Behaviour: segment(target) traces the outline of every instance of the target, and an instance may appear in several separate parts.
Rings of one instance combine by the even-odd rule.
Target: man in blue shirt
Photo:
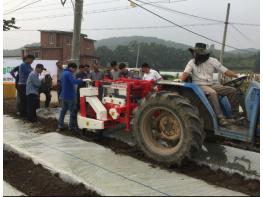
[[[64,129],[64,119],[65,115],[68,110],[70,111],[70,116],[69,129],[72,131],[76,131],[78,127],[77,128],[76,115],[76,89],[75,85],[80,85],[84,82],[83,81],[78,79],[75,79],[73,75],[76,71],[78,66],[74,63],[68,63],[68,68],[64,70],[61,76],[61,91],[60,98],[62,102],[62,106],[59,118],[58,129],[57,131],[63,131]]]
[[[45,70],[44,66],[41,64],[37,64],[34,71],[31,72],[28,77],[26,86],[27,104],[27,117],[30,122],[36,122],[37,120],[36,109],[38,108],[39,104],[39,89],[41,85],[41,80],[39,79],[39,75],[41,74],[43,70]]]
[[[19,109],[20,114],[22,117],[26,117],[27,115],[27,103],[26,90],[26,86],[27,80],[29,75],[33,69],[32,69],[31,65],[33,62],[35,58],[33,55],[27,55],[24,60],[24,61],[19,67],[19,73],[18,71],[19,76],[18,83],[18,95],[20,100]]]

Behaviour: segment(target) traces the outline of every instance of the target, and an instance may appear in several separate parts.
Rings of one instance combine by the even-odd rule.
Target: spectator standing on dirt
[[[116,61],[112,61],[111,64],[112,69],[111,72],[111,79],[114,80],[118,80],[120,77],[120,73],[119,66]]]
[[[15,84],[16,90],[18,88],[19,74],[19,66],[17,66],[10,71],[10,75],[15,79]]]
[[[147,63],[143,63],[141,67],[142,69],[143,74],[144,72],[142,79],[145,80],[152,81],[152,80],[156,82],[162,80],[162,78],[160,74],[156,71],[150,68],[149,64]]]
[[[70,113],[70,117],[69,128],[72,132],[77,132],[78,130],[77,124],[76,119],[77,121],[76,115],[77,117],[76,110],[77,106],[76,105],[76,92],[75,85],[80,85],[84,82],[83,81],[78,79],[75,79],[73,75],[77,70],[77,65],[74,63],[69,63],[67,69],[64,69],[64,70],[61,76],[61,93],[60,95],[62,106],[60,113],[58,127],[57,131],[63,131],[64,129],[64,119],[67,111],[71,112]]]
[[[90,73],[87,73],[87,69],[86,67],[88,66],[89,68],[89,65],[83,65],[81,64],[79,67],[79,71],[76,75],[76,79],[86,79],[90,78]],[[85,87],[85,86],[84,82],[83,84],[79,84],[77,87],[77,109],[79,109],[80,96],[80,92],[79,92],[81,87]]]
[[[45,70],[44,66],[41,64],[37,64],[34,71],[31,72],[28,77],[26,86],[27,104],[27,116],[28,120],[32,122],[36,122],[37,120],[36,109],[38,108],[39,104],[39,89],[41,85],[41,80],[39,79],[39,75],[41,74],[43,70]]]
[[[120,78],[132,78],[131,74],[127,68],[127,67],[125,63],[121,63],[120,65],[119,63],[120,74]]]
[[[98,80],[103,80],[104,76],[104,75],[99,69],[99,65],[98,64],[94,64],[93,69],[93,71],[91,73],[91,80],[95,80],[93,81]]]
[[[19,66],[21,65],[19,65],[17,66],[11,70],[10,74],[15,80],[15,86],[17,90],[18,91],[19,74]],[[17,91],[16,100],[17,113],[19,114],[19,105],[20,101],[19,96]],[[23,62],[25,62],[25,57],[23,57]]]
[[[87,75],[87,79],[88,77],[90,80],[91,76],[91,69],[89,64],[84,64],[84,69]]]
[[[19,71],[18,90],[18,94],[20,101],[19,108],[19,112],[22,117],[26,117],[27,115],[27,103],[26,88],[27,80],[29,75],[33,69],[32,69],[31,65],[33,62],[35,58],[33,55],[27,55],[24,60],[24,61],[19,67]]]
[[[63,72],[63,63],[61,61],[57,61],[56,63],[57,69],[57,90],[58,100],[60,104],[60,100],[61,86],[61,76]]]
[[[223,86],[219,84],[213,84],[213,72],[217,71],[229,77],[238,77],[238,74],[237,74],[223,66],[217,59],[210,57],[210,55],[206,48],[208,46],[203,43],[196,43],[194,48],[188,48],[193,57],[187,64],[183,73],[180,78],[184,82],[191,74],[193,83],[199,85],[207,96],[218,118],[220,126],[226,126],[231,125],[232,121],[225,118],[222,111],[220,104],[219,105],[218,95],[222,95],[227,96],[231,104],[234,113],[238,113],[238,102],[236,89],[232,87],[227,86]]]
[[[43,93],[44,95],[45,93],[45,108],[48,108],[50,104],[52,96],[51,94],[52,86],[52,78],[49,72],[45,70],[44,73],[43,71],[40,77],[41,82],[41,86],[39,90],[39,94]]]
[[[104,72],[104,79],[111,79],[111,73],[112,67],[108,65],[106,68],[106,70]]]

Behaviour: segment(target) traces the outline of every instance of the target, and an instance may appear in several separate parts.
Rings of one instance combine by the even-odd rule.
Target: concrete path
[[[156,168],[152,168],[149,164],[142,162],[128,156],[117,155],[109,149],[103,147],[97,144],[66,136],[56,133],[41,134],[35,133],[33,129],[29,129],[30,125],[19,120],[16,120],[8,116],[4,116],[4,149],[14,151],[24,156],[32,158],[34,162],[41,163],[45,168],[59,173],[61,177],[67,181],[76,182],[82,182],[87,188],[92,189],[103,195],[138,195],[143,196],[154,195],[156,196],[174,195],[215,196],[239,196],[244,194],[223,188],[214,186],[200,180],[175,172],[170,172]]]
[[[245,177],[260,180],[260,154],[255,152],[243,150],[227,146],[217,144],[205,143],[202,150],[198,155],[195,156],[194,160],[196,163],[208,166],[215,170],[220,169],[229,173],[238,173]],[[114,129],[105,131],[103,135],[107,137],[114,138],[122,141],[132,146],[135,145],[134,139],[132,137],[130,133],[125,132],[121,129]],[[58,119],[60,110],[59,108],[52,108],[48,109],[42,108],[38,110],[38,116],[45,118],[49,118],[47,117]],[[67,115],[65,119],[65,123],[69,121],[69,116]]]
[[[8,183],[4,181],[3,182],[3,196],[26,196],[26,195],[19,191]]]

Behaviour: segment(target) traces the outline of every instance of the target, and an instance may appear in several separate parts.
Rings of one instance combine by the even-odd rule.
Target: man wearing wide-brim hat
[[[227,126],[231,124],[232,120],[229,120],[224,117],[222,110],[219,103],[218,96],[219,95],[227,96],[229,100],[234,113],[238,113],[238,106],[236,90],[235,88],[227,86],[223,86],[219,84],[213,84],[213,73],[216,71],[225,75],[229,77],[238,77],[238,75],[224,66],[216,59],[211,57],[207,49],[207,45],[203,43],[196,43],[194,48],[188,48],[193,57],[188,63],[182,75],[181,76],[181,80],[185,81],[190,74],[192,77],[192,82],[198,84],[206,94],[218,118],[220,126]]]

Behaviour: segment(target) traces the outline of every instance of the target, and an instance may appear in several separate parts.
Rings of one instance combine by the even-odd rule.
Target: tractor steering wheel
[[[233,80],[227,82],[222,85],[227,86],[233,87],[237,89],[239,88],[248,77],[249,76],[244,76],[237,78]]]

